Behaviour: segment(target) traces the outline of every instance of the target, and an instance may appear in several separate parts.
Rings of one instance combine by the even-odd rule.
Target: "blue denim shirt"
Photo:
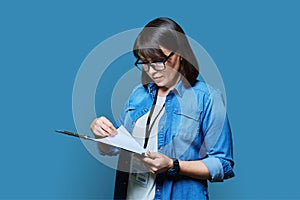
[[[202,160],[207,167],[211,177],[210,182],[219,182],[234,176],[233,167],[234,163],[233,158],[232,139],[231,132],[223,100],[220,92],[199,81],[192,88],[185,88],[180,80],[176,87],[167,95],[165,105],[165,113],[161,118],[158,125],[158,152],[166,155],[171,158],[175,158],[184,161]],[[156,186],[155,199],[207,199],[207,180],[200,180],[185,176],[180,175],[175,179],[171,180],[166,177],[165,173],[159,173],[156,178]],[[157,88],[155,84],[149,83],[147,89],[140,85],[134,89],[117,121],[118,126],[123,125],[131,133],[138,118],[147,113],[151,108]]]

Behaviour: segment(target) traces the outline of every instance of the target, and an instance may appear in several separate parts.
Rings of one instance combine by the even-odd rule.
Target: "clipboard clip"
[[[93,140],[95,139],[89,136],[76,133],[64,130],[55,130],[55,132],[56,132],[69,135],[72,136],[77,137],[88,140]]]

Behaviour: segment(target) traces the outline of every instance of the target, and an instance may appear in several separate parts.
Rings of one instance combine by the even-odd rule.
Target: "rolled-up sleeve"
[[[203,163],[205,164],[209,171],[211,177],[210,181],[213,182],[219,182],[223,181],[224,177],[223,167],[219,159],[217,158],[211,157],[213,158],[207,158],[202,160]]]
[[[229,122],[223,100],[220,93],[216,92],[215,93],[211,93],[209,97],[206,102],[205,112],[202,123],[202,128],[204,137],[204,141],[201,148],[200,153],[203,157],[203,162],[207,167],[209,171],[211,177],[210,182],[220,182],[224,180],[229,178],[234,177],[233,166],[234,166],[233,157],[233,150],[231,129],[229,123]]]

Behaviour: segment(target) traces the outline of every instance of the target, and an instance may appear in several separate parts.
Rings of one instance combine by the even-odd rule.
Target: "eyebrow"
[[[155,56],[155,58],[154,59],[150,58],[148,59],[141,56],[137,59],[141,60],[143,63],[147,63],[160,62],[167,58],[168,56],[169,55],[165,55],[163,56]]]

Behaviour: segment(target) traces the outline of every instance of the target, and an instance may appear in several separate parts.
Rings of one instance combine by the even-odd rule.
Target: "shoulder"
[[[146,90],[142,84],[140,84],[136,86],[132,91],[129,97],[129,102],[135,101],[133,102],[138,102],[145,98],[145,97],[149,95],[148,91]]]
[[[193,87],[192,88],[194,91],[198,93],[207,95],[212,94],[221,94],[220,90],[217,89],[206,83],[202,81],[197,81]]]
[[[130,96],[133,96],[143,94],[148,93],[144,86],[141,84],[140,84],[136,86],[132,91]]]
[[[201,101],[205,104],[206,104],[213,101],[220,101],[224,103],[223,95],[219,89],[215,88],[208,84],[202,81],[197,81],[193,87],[191,88],[195,93],[195,94],[200,102]]]

